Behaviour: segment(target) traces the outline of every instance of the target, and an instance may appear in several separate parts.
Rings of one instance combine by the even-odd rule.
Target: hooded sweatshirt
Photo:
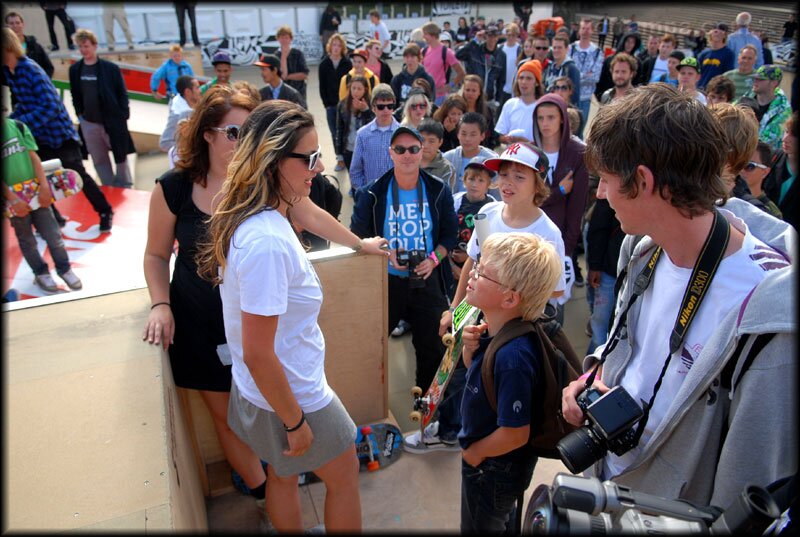
[[[391,86],[396,98],[398,104],[398,108],[406,101],[408,94],[412,87],[413,82],[419,78],[423,78],[429,83],[431,88],[435,88],[435,83],[433,78],[425,69],[421,62],[413,74],[408,72],[406,64],[401,71],[391,79]]]
[[[583,156],[586,144],[571,136],[566,102],[557,94],[546,94],[536,102],[533,112],[533,132],[535,145],[542,147],[542,136],[536,121],[536,110],[545,103],[556,104],[562,117],[561,138],[557,160],[549,162],[551,169],[546,180],[550,189],[550,195],[540,207],[561,231],[567,257],[571,256],[580,236],[580,224],[586,205],[589,186],[588,175]],[[567,194],[562,194],[558,185],[571,169],[573,173],[573,189]]]
[[[597,84],[594,92],[597,99],[600,100],[604,92],[613,86],[613,80],[611,74],[611,61],[617,53],[624,52],[624,44],[628,37],[634,36],[635,40],[635,44],[630,55],[634,55],[641,45],[641,39],[638,33],[632,32],[626,32],[621,38],[614,54],[605,58],[602,68],[600,78]]]
[[[763,486],[795,473],[798,467],[798,435],[797,344],[796,276],[793,264],[797,247],[797,233],[788,225],[740,199],[731,198],[720,210],[734,226],[739,218],[746,224],[750,233],[778,252],[762,256],[762,266],[769,267],[766,277],[720,322],[699,353],[662,421],[632,464],[611,480],[635,490],[667,498],[677,498],[726,509],[748,484]],[[622,311],[630,302],[635,279],[650,258],[656,245],[651,238],[628,235],[623,242],[617,270],[628,270],[617,300],[617,312]],[[636,343],[633,329],[645,300],[639,298],[629,310],[627,335],[609,353],[602,372],[602,380],[609,388],[618,385],[631,359]],[[738,344],[748,338],[734,368],[730,383],[721,382],[722,373]],[[776,334],[745,366],[752,344],[752,337],[758,334]],[[604,344],[584,359],[584,371],[588,371],[604,350]],[[585,475],[597,477],[604,466],[602,457]],[[660,366],[664,357],[653,357]],[[616,317],[612,332],[620,320]]]
[[[568,76],[572,81],[574,90],[571,99],[572,104],[579,106],[581,89],[581,73],[574,61],[568,55],[561,66],[557,67],[555,61],[551,61],[547,66],[542,73],[545,89],[548,90],[559,77]]]

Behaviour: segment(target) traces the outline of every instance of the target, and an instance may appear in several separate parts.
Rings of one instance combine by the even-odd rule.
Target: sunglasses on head
[[[396,153],[401,155],[408,151],[410,154],[415,155],[421,151],[421,146],[411,146],[407,147],[399,145],[394,145],[393,149]]]
[[[384,110],[388,108],[388,109],[393,110],[395,109],[395,103],[390,103],[388,104],[377,104],[373,105],[375,106],[377,110]]]
[[[313,171],[321,157],[321,149],[319,146],[316,151],[310,154],[306,154],[296,153],[293,152],[288,154],[288,157],[295,158],[303,160],[307,162],[309,171]]]
[[[211,127],[211,130],[218,132],[224,133],[229,141],[234,141],[238,140],[240,132],[240,126],[236,125],[228,125],[223,127]]]
[[[749,171],[747,172],[752,171],[756,168],[762,169],[766,169],[769,168],[765,165],[750,161],[746,166],[745,164],[744,170]]]

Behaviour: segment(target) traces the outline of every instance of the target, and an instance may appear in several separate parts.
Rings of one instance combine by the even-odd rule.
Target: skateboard
[[[83,185],[82,179],[78,172],[62,167],[60,159],[52,159],[42,163],[54,200],[57,201],[76,194],[82,189]],[[29,205],[32,211],[40,208],[38,195],[39,191],[39,183],[37,178],[10,186],[10,190],[20,199]],[[6,202],[5,216],[11,216],[10,208]]]
[[[410,391],[413,398],[413,409],[410,414],[410,420],[420,423],[420,434],[422,435],[425,428],[430,422],[439,405],[442,401],[445,391],[460,358],[463,347],[462,335],[464,326],[475,324],[480,314],[480,310],[463,300],[455,309],[453,313],[453,331],[444,335],[441,339],[447,348],[430,386],[423,396],[421,388],[416,386]]]
[[[382,468],[396,461],[402,454],[403,435],[396,425],[383,422],[379,422],[358,427],[355,443],[357,456],[360,464],[360,471],[367,471],[372,472]],[[231,473],[234,486],[242,493],[249,494],[249,489],[239,474],[232,468]],[[299,475],[298,484],[303,485],[321,481],[312,470]],[[262,465],[266,468],[267,463],[262,460]]]

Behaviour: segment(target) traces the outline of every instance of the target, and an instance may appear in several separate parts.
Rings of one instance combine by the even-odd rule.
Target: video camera
[[[552,487],[543,484],[534,489],[523,520],[522,533],[545,534],[610,534],[625,533],[658,534],[662,533],[741,534],[762,534],[781,514],[771,494],[761,487],[748,485],[725,511],[713,506],[698,507],[685,500],[672,500],[631,490],[614,482],[559,473],[554,479]]]

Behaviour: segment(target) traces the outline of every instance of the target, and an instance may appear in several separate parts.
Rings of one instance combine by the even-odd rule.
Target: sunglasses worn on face
[[[411,109],[422,110],[427,109],[427,104],[423,103],[416,103],[418,104],[413,104],[408,107]]]
[[[379,110],[384,110],[388,108],[388,109],[393,110],[395,109],[395,103],[391,103],[387,104],[375,104],[376,109]]]
[[[411,146],[407,147],[399,145],[397,145],[392,148],[396,153],[401,155],[408,151],[410,154],[415,155],[421,151],[421,146]]]
[[[224,127],[211,127],[211,130],[224,133],[229,141],[234,141],[238,140],[240,132],[240,126],[236,125],[228,125]]]
[[[569,91],[570,88],[568,86],[564,85],[555,85],[551,88],[555,91]]]
[[[536,45],[535,50],[548,50],[549,48],[550,47],[545,47],[537,46]]]
[[[744,170],[748,171],[748,172],[752,171],[756,168],[762,169],[766,169],[769,168],[765,165],[750,161],[746,166],[745,164]]]
[[[317,163],[321,157],[321,150],[319,147],[316,151],[310,154],[290,153],[287,155],[291,158],[295,158],[303,160],[307,162],[309,171],[313,171],[315,168]]]

